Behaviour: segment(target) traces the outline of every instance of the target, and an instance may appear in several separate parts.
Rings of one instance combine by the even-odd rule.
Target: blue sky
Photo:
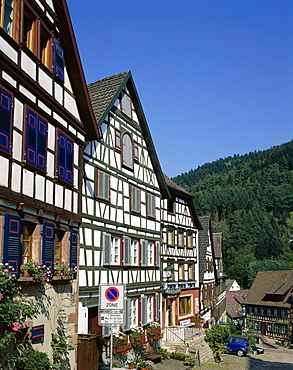
[[[93,82],[127,70],[132,73],[163,171],[171,178],[201,165],[231,155],[266,149],[292,140],[293,136],[293,0],[73,0],[67,0],[87,83]]]

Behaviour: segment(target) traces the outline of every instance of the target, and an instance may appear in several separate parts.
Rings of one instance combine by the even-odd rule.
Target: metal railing
[[[180,341],[185,342],[188,340],[201,335],[201,332],[199,328],[190,327],[176,326],[169,326],[165,328],[163,340],[166,342],[176,342]]]

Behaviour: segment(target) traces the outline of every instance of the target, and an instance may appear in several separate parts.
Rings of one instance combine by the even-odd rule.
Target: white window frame
[[[155,266],[155,242],[153,241],[148,241],[147,250],[147,262],[148,266]]]
[[[178,229],[177,232],[177,242],[178,247],[183,248],[184,248],[185,244],[185,233],[183,229]]]
[[[131,257],[131,265],[134,266],[138,266],[139,264],[139,240],[133,239],[131,239],[131,245],[130,249]]]
[[[130,326],[130,328],[133,328],[138,326],[138,299],[136,298],[132,298],[130,299],[129,308]]]
[[[113,235],[105,233],[104,236],[103,246],[104,250],[103,251],[104,261],[104,265],[117,265],[117,266],[121,265],[121,237],[117,235]],[[106,249],[108,248],[109,250]]]
[[[125,92],[122,93],[120,108],[121,106],[121,112],[129,118],[132,119],[132,100],[130,95]]]
[[[154,320],[154,296],[150,295],[151,296],[147,296],[147,323],[153,322]]]

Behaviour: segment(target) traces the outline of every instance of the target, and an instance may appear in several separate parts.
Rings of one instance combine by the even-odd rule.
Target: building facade
[[[292,307],[293,303],[292,299],[293,289],[293,271],[289,270],[290,271],[262,271],[258,273],[244,301],[244,303],[246,314],[246,325],[248,325],[254,329],[255,333],[278,341],[285,344],[292,343]]]
[[[89,92],[98,128],[102,139],[89,142],[85,150],[84,162],[83,203],[83,220],[81,233],[79,333],[89,333],[108,334],[108,327],[99,325],[98,315],[99,301],[99,285],[104,284],[125,284],[125,318],[123,327],[118,326],[113,330],[122,330],[126,332],[134,327],[144,326],[153,321],[161,322],[161,266],[160,262],[161,236],[161,198],[169,195],[134,83],[130,72],[125,72],[88,85]]]
[[[181,187],[176,184],[165,175],[165,179],[171,196],[171,198],[162,200],[162,253],[161,253],[163,272],[162,278],[163,294],[163,316],[162,321],[163,327],[168,326],[175,326],[179,325],[186,326],[194,325],[192,319],[196,317],[199,313],[199,267],[198,231],[202,228],[196,214],[192,196]],[[168,266],[174,269],[170,278],[166,281],[164,274],[164,269]]]
[[[25,333],[32,348],[47,352],[52,358],[51,335],[56,333],[58,313],[63,309],[66,314],[66,324],[67,334],[72,335],[73,341],[77,339],[78,278],[68,280],[55,277],[45,284],[26,284],[26,278],[21,277],[21,265],[31,261],[37,261],[47,271],[54,273],[62,262],[76,269],[78,261],[78,229],[81,222],[81,189],[83,150],[86,140],[100,137],[96,127],[66,3],[64,0],[15,0],[1,2],[0,53],[0,165],[1,170],[0,187],[0,250],[3,260],[14,274],[24,282],[23,291],[41,310],[38,316],[22,324],[21,329]],[[67,362],[75,370],[75,351],[71,351]]]

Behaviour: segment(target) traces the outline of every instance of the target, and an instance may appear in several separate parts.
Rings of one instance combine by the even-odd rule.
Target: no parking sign
[[[123,320],[124,298],[124,284],[118,285],[100,285],[100,296],[99,319],[99,325],[111,326],[112,325],[123,325]]]

